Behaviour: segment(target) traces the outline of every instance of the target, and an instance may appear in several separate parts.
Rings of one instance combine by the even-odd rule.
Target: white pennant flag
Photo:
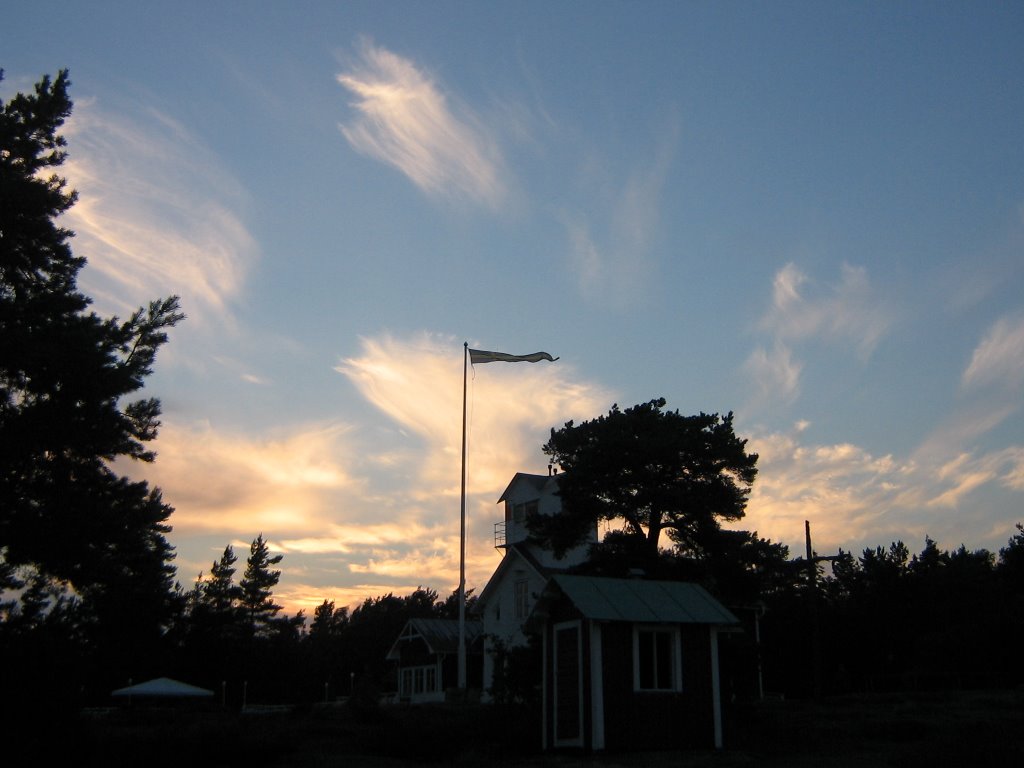
[[[558,360],[558,357],[552,357],[548,352],[540,352],[524,355],[513,355],[505,353],[481,350],[469,349],[470,359],[472,364],[496,362],[527,362],[534,363],[542,360],[553,361]]]

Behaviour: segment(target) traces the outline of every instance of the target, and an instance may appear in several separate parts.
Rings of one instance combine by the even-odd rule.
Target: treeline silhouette
[[[176,611],[157,638],[144,646],[136,644],[131,653],[109,654],[108,648],[124,649],[119,637],[104,638],[104,627],[95,625],[79,600],[36,579],[0,613],[0,657],[18,660],[4,672],[4,701],[21,709],[71,713],[83,707],[110,705],[112,690],[157,677],[171,677],[215,691],[215,705],[237,709],[250,704],[306,704],[354,696],[369,706],[384,692],[395,688],[394,673],[384,656],[409,618],[458,618],[457,591],[442,600],[434,589],[422,587],[403,597],[391,593],[366,599],[352,609],[324,600],[309,618],[301,611],[293,616],[283,615],[272,594],[282,572],[272,568],[283,560],[282,555],[272,555],[261,533],[253,542],[242,573],[232,546],[227,546],[222,555],[187,591],[177,584],[172,601]],[[469,589],[467,607],[472,611],[476,598]]]
[[[913,555],[902,541],[863,550],[859,557],[842,550],[830,560],[831,569],[815,561],[813,579],[805,559],[791,562],[799,575],[787,588],[772,590],[763,595],[764,610],[758,620],[764,687],[767,692],[795,696],[892,691],[1017,687],[1024,683],[1024,671],[1020,664],[1020,650],[1024,645],[1024,527],[1017,523],[1017,532],[997,554],[984,549],[970,550],[963,545],[952,551],[942,550],[928,537],[921,552]],[[752,645],[753,633],[749,631],[735,644],[747,650],[746,669],[759,651]],[[750,695],[754,678],[747,674],[743,680],[733,680],[736,689]],[[750,630],[754,611],[743,617]]]
[[[1024,643],[1024,526],[997,554],[984,550],[942,550],[930,538],[916,555],[901,541],[854,554],[842,551],[809,567],[805,558],[789,559],[787,548],[745,532],[722,532],[731,541],[718,555],[695,558],[663,551],[657,563],[647,562],[644,576],[699,581],[725,602],[743,622],[744,633],[723,636],[723,678],[730,700],[754,700],[762,695],[796,697],[852,692],[1006,687],[1024,684],[1019,655]],[[243,571],[231,546],[189,590],[175,590],[176,615],[153,642],[119,658],[109,658],[101,633],[71,598],[30,585],[0,624],[0,652],[10,663],[4,673],[4,699],[21,707],[66,710],[109,704],[112,689],[164,675],[216,691],[216,705],[231,708],[264,703],[300,705],[348,698],[371,707],[382,693],[396,689],[395,673],[385,655],[407,620],[414,618],[458,618],[457,591],[442,599],[435,590],[423,586],[407,595],[370,596],[352,609],[324,600],[309,617],[283,615],[272,595],[281,573],[261,534],[253,542]],[[626,552],[615,553],[615,540],[597,547],[586,571],[608,575],[637,570]],[[529,685],[518,686],[517,698],[531,699]],[[476,599],[471,593],[467,605],[472,616]]]
[[[235,557],[230,546],[205,579],[201,574],[195,586],[185,594],[183,610],[168,651],[174,675],[217,691],[224,706],[235,707],[255,703],[307,704],[355,696],[363,705],[372,706],[382,694],[396,687],[395,673],[386,660],[386,652],[410,618],[457,618],[457,592],[442,600],[434,589],[420,587],[404,597],[391,594],[367,598],[352,609],[324,599],[308,620],[301,610],[298,615],[278,617],[271,590],[281,573],[263,566],[253,567],[252,554],[239,585],[233,583]],[[263,591],[255,590],[251,584],[254,573],[262,575]],[[272,566],[282,560],[279,555],[264,561]],[[254,553],[262,542],[261,536],[253,544]],[[476,598],[470,594],[468,604],[471,610]]]

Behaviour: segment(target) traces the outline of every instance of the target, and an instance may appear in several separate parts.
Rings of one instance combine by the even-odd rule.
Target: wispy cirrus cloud
[[[79,101],[67,128],[70,152],[65,171],[71,185],[79,191],[79,201],[66,215],[66,225],[76,233],[75,251],[89,260],[82,282],[103,311],[124,313],[159,296],[178,293],[193,325],[232,323],[230,304],[239,294],[259,251],[239,211],[246,206],[247,194],[205,145],[172,117],[151,109],[129,113],[112,111],[96,99]]]
[[[863,359],[869,356],[891,324],[891,313],[872,293],[865,269],[842,264],[839,283],[821,288],[793,263],[789,263],[777,272],[773,281],[771,307],[758,323],[758,329],[772,337],[771,344],[757,346],[744,363],[744,371],[752,376],[758,391],[754,399],[761,404],[772,402],[793,402],[799,394],[803,363],[794,356],[794,346],[813,339],[852,344]]]
[[[1008,488],[1015,491],[1024,491],[1024,447],[1020,446],[1015,446],[1005,450],[1006,470],[1001,478],[1001,482]]]
[[[1006,316],[996,321],[986,332],[974,349],[969,363],[961,375],[961,398],[913,451],[912,460],[917,466],[929,468],[934,481],[929,493],[918,492],[913,499],[929,508],[957,509],[976,491],[987,486],[998,486],[1013,491],[1024,490],[1024,447],[1012,444],[996,450],[984,448],[985,436],[1004,425],[1020,411],[1020,393],[1024,380],[1024,317]]]
[[[872,294],[865,268],[842,264],[839,282],[822,289],[793,263],[788,263],[776,275],[773,282],[772,306],[760,322],[760,327],[781,339],[798,340],[819,336],[828,339],[845,340],[854,344],[863,356],[869,355],[887,330],[891,321],[890,314]]]
[[[362,355],[344,360],[336,370],[345,375],[368,401],[426,446],[416,471],[421,484],[428,496],[440,493],[451,497],[459,493],[459,473],[452,470],[460,463],[463,359],[461,345],[453,338],[423,333],[404,339],[386,335],[363,340]],[[614,398],[598,386],[574,381],[571,369],[560,363],[479,364],[469,371],[469,439],[471,443],[470,472],[466,485],[471,493],[500,491],[511,477],[510,467],[534,466],[541,460],[540,447],[550,428],[573,418],[587,418],[607,408]]]
[[[1024,382],[1024,316],[1008,316],[999,319],[987,332],[985,336],[974,350],[969,364],[962,375],[962,384],[965,389],[973,389],[993,385],[999,386],[1006,389],[1019,390]]]
[[[800,390],[800,376],[803,365],[794,359],[790,348],[782,342],[777,340],[772,351],[759,347],[751,353],[744,365],[744,369],[758,392],[756,398],[760,402],[780,402],[791,403],[796,399]]]
[[[646,295],[650,279],[655,270],[650,248],[659,228],[662,191],[674,159],[679,130],[672,128],[661,140],[653,160],[648,167],[634,169],[624,183],[617,184],[606,179],[594,183],[592,178],[587,184],[588,188],[608,190],[594,202],[598,212],[577,213],[563,212],[561,217],[568,236],[570,269],[575,276],[581,293],[586,299],[619,309],[631,308]]]
[[[492,209],[498,209],[506,198],[505,171],[501,151],[469,107],[450,97],[436,81],[410,60],[366,41],[361,48],[359,61],[337,76],[337,81],[357,98],[352,105],[358,116],[339,128],[354,149],[399,170],[424,192],[431,196],[469,200]]]

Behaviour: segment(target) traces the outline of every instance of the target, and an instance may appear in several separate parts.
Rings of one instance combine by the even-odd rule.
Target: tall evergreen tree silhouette
[[[251,544],[250,551],[243,577],[240,583],[240,601],[251,636],[261,637],[270,634],[276,615],[283,607],[273,601],[272,591],[280,579],[281,571],[270,569],[282,561],[283,555],[270,555],[269,548],[261,533]]]
[[[25,573],[64,586],[76,599],[81,624],[98,654],[88,666],[101,672],[105,664],[122,679],[140,673],[176,609],[172,548],[166,540],[172,508],[163,501],[159,490],[120,474],[115,460],[153,461],[155,454],[146,445],[158,435],[160,404],[155,398],[129,399],[141,390],[169,329],[183,318],[177,296],[156,300],[122,320],[90,312],[91,300],[77,289],[77,277],[86,260],[71,253],[70,231],[58,225],[59,217],[73,206],[78,196],[57,172],[66,159],[66,143],[59,131],[72,110],[67,70],[42,78],[32,93],[18,94],[0,108],[0,511],[0,561],[7,565],[7,586],[16,586]]]

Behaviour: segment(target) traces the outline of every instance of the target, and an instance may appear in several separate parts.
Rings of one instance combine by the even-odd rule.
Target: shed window
[[[640,691],[677,691],[681,689],[681,682],[678,631],[670,628],[635,628],[634,633],[634,688]]]

